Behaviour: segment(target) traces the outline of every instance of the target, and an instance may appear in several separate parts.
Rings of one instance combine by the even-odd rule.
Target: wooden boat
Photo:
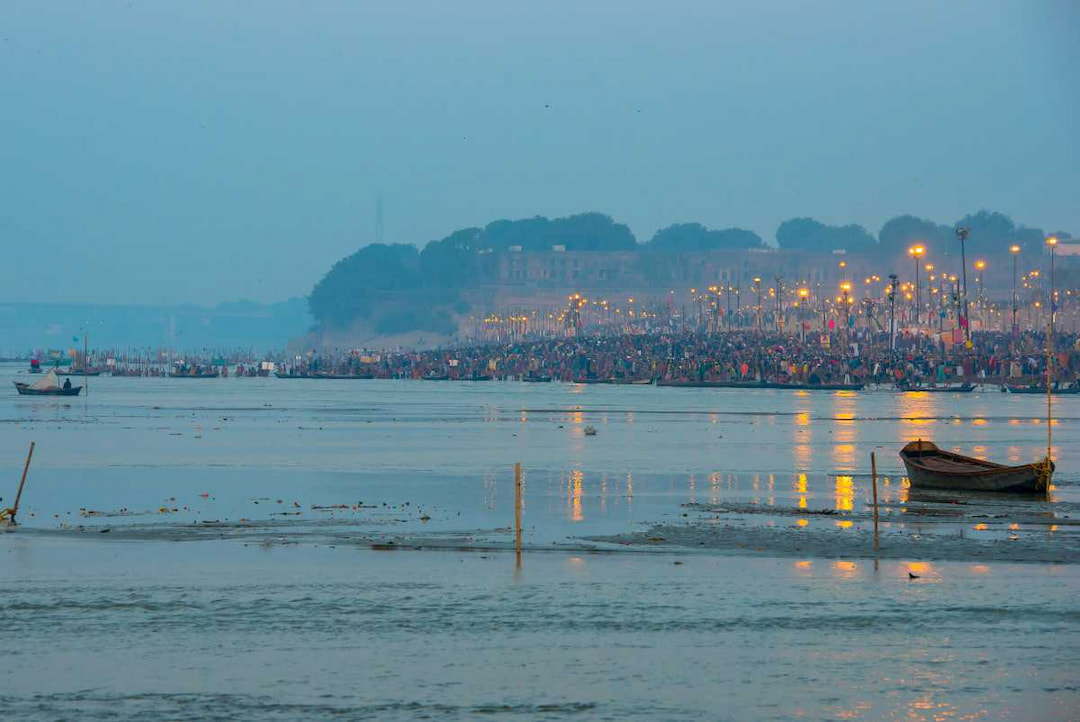
[[[186,378],[190,379],[195,378],[217,378],[220,376],[216,371],[212,372],[194,372],[186,373],[173,371],[168,373],[168,378]]]
[[[102,372],[100,369],[83,369],[56,370],[57,375],[62,376],[91,377],[101,376]]]
[[[528,383],[548,383],[552,381],[552,376],[548,375],[544,375],[528,374],[530,375],[523,376],[521,380]]]
[[[450,380],[450,376],[447,374],[429,374],[422,377],[423,380],[432,381],[445,381]]]
[[[83,386],[60,386],[55,369],[51,369],[32,384],[20,382],[13,382],[19,395],[32,396],[65,396],[69,397],[78,396]]]
[[[60,387],[44,389],[36,389],[30,384],[18,382],[14,382],[15,387],[20,395],[33,396],[68,396],[66,397],[78,396],[82,390],[83,386]]]
[[[610,384],[614,383],[614,378],[591,378],[587,377],[585,378],[577,378],[573,379],[572,383],[579,384],[593,385],[598,384]]]
[[[908,384],[898,385],[899,390],[903,392],[951,393],[968,393],[974,391],[975,385],[968,383],[964,383],[960,385],[943,385],[939,386],[933,385],[928,386],[912,385]]]
[[[1045,494],[1055,467],[1051,461],[1047,472],[1046,461],[1014,466],[1007,466],[942,450],[931,442],[919,440],[905,445],[899,454],[906,468],[912,488],[963,491]]]
[[[1046,395],[1046,389],[1045,385],[1014,386],[1008,385],[1003,385],[1002,390],[1011,394],[1015,394]],[[1056,386],[1051,389],[1051,395],[1071,395],[1080,394],[1080,385],[1074,384],[1068,387],[1060,387]]]

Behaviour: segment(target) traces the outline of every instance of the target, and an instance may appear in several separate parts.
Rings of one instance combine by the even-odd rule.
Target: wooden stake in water
[[[35,442],[31,442],[27,458],[24,467],[13,507],[6,509],[0,510],[0,521],[7,521],[14,526],[22,494],[35,446]]]
[[[876,460],[875,453],[871,452],[872,481],[873,497],[874,525],[874,548],[876,552],[879,547],[879,536],[878,538],[879,524],[878,495],[877,490],[877,481]]]
[[[519,567],[521,565],[522,545],[522,490],[521,467],[520,463],[515,463],[514,471],[515,477],[515,542],[516,562]]]

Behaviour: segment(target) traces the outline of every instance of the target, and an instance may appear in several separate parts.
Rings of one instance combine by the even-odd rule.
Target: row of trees
[[[710,229],[700,223],[679,223],[658,230],[648,242],[640,245],[628,227],[601,213],[586,213],[557,219],[538,217],[520,220],[496,220],[481,228],[461,229],[440,240],[430,242],[421,250],[411,245],[371,244],[336,263],[314,288],[309,298],[310,311],[320,323],[345,326],[359,319],[369,319],[379,332],[390,333],[406,330],[442,332],[452,327],[451,314],[465,312],[457,289],[467,289],[482,283],[486,270],[477,261],[479,254],[520,248],[524,250],[549,250],[558,244],[568,251],[675,253],[766,248],[761,236],[743,228]],[[936,256],[959,253],[954,227],[963,226],[971,229],[970,242],[984,248],[1004,248],[1017,244],[1028,254],[1040,254],[1045,234],[1042,229],[1017,226],[1008,215],[986,210],[966,216],[950,227],[910,215],[897,216],[884,224],[876,238],[860,225],[831,226],[811,218],[795,218],[780,223],[775,240],[780,249],[826,253],[842,250],[848,253],[875,253],[891,258],[904,256],[914,242],[928,243]]]

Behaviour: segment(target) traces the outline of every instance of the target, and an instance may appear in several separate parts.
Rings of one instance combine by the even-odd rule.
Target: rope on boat
[[[1053,467],[1051,459],[1048,455],[1044,460],[1034,465],[1036,470],[1037,480],[1036,489],[1043,491],[1048,491],[1052,477]]]

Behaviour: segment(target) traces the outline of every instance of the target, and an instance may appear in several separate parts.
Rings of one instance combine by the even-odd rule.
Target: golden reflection
[[[795,486],[795,492],[798,498],[797,505],[799,509],[807,509],[807,501],[808,487],[807,476],[804,472],[797,475]]]
[[[971,566],[971,572],[982,574],[983,573],[987,573],[990,571],[990,567],[986,565],[982,564],[976,564]]]
[[[851,561],[833,561],[830,566],[836,576],[847,577],[852,577],[857,569],[856,563]]]
[[[853,508],[854,496],[854,490],[853,477],[848,475],[837,475],[835,482],[835,509],[838,511],[851,511]]]
[[[796,397],[808,397],[809,395],[810,394],[806,391],[802,390],[798,390],[794,393]]]
[[[837,468],[848,470],[853,468],[855,461],[856,445],[848,443],[839,443],[834,445],[833,450],[834,463]]]
[[[978,426],[986,425],[987,424],[987,420],[983,418],[975,418],[972,422],[973,425]]]
[[[797,444],[794,448],[796,469],[810,469],[812,462],[812,454],[811,447],[807,444]]]
[[[932,565],[927,562],[909,562],[907,565],[907,569],[910,573],[923,574],[928,573],[932,571]]]
[[[579,425],[583,423],[583,413],[579,410],[573,412],[571,420],[571,424]]]
[[[800,518],[796,520],[796,524],[800,527],[804,527],[808,525],[808,520],[806,519]]]
[[[1014,522],[1008,525],[1008,529],[1012,531],[1016,531],[1020,529],[1020,525],[1019,524]]]
[[[974,525],[973,529],[976,530],[980,531],[987,530],[989,526],[985,523],[979,523]]]
[[[575,469],[571,475],[569,494],[569,499],[570,517],[572,521],[579,522],[584,519],[582,505],[583,482],[584,476],[583,471]]]
[[[845,529],[851,528],[853,525],[853,521],[849,520],[835,520],[835,526]]]
[[[800,560],[795,562],[795,567],[799,569],[810,569],[812,566],[812,561],[808,560]]]
[[[801,412],[795,415],[795,425],[800,426],[809,426],[811,422],[810,414],[806,412]]]

